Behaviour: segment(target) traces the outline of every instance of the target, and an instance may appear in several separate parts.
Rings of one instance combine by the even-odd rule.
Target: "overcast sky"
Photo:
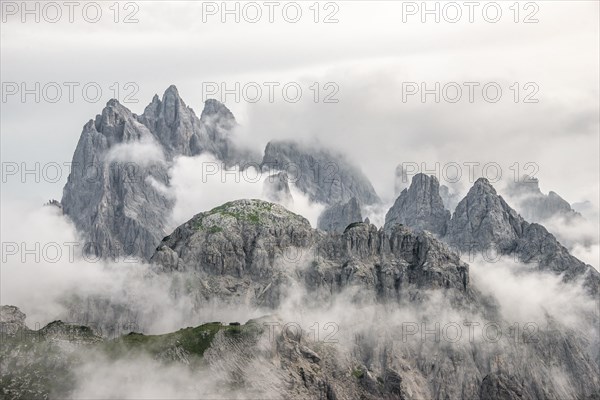
[[[599,174],[599,7],[596,1],[544,1],[520,3],[517,24],[511,2],[498,2],[502,15],[498,23],[487,22],[495,17],[494,6],[483,12],[484,1],[473,12],[474,23],[469,23],[469,9],[458,1],[463,16],[456,24],[446,21],[443,13],[438,24],[430,14],[423,24],[420,13],[408,14],[412,6],[406,2],[348,1],[320,3],[317,23],[313,2],[298,2],[303,13],[297,24],[286,21],[294,18],[296,7],[283,2],[273,11],[273,23],[268,22],[268,7],[257,1],[263,18],[251,24],[257,8],[239,3],[240,23],[231,15],[222,23],[221,3],[144,1],[119,4],[119,23],[110,2],[101,3],[102,16],[96,24],[83,19],[83,3],[73,11],[74,23],[68,22],[68,9],[62,5],[62,16],[57,23],[48,22],[56,17],[55,9],[40,9],[40,22],[5,4],[21,7],[21,2],[3,2],[1,33],[1,69],[3,90],[1,121],[2,161],[27,164],[55,162],[61,164],[70,161],[83,125],[101,111],[118,83],[120,101],[139,114],[157,92],[160,96],[171,83],[176,85],[185,102],[200,114],[206,94],[202,89],[214,82],[232,88],[255,82],[263,87],[263,96],[255,104],[243,97],[238,101],[220,92],[214,95],[232,110],[243,127],[241,139],[261,150],[269,139],[288,138],[314,139],[347,153],[366,172],[383,198],[393,198],[393,170],[400,162],[433,163],[496,162],[502,165],[505,178],[515,171],[507,169],[517,161],[522,169],[526,162],[535,162],[543,191],[555,190],[570,202],[589,200],[598,206]],[[40,202],[50,198],[60,198],[67,173],[55,184],[36,183],[31,175],[25,184],[12,175],[3,180],[2,200]],[[403,98],[412,81],[432,88],[454,82],[463,88],[462,98],[455,103],[429,95],[423,104],[419,94]],[[30,87],[56,82],[63,86],[62,97],[54,104],[44,97],[54,97],[51,90],[36,103],[33,94],[22,101],[19,93],[10,96],[6,90],[24,82]],[[281,87],[290,82],[302,89],[302,98],[294,104],[283,97]],[[501,99],[494,104],[483,97],[481,88],[489,82],[502,89]],[[97,102],[85,101],[81,88],[93,81],[103,90]],[[71,103],[64,82],[79,82]],[[469,102],[466,82],[477,82],[473,102]],[[265,82],[279,82],[270,103]],[[139,89],[130,102],[124,101],[132,87]],[[446,19],[454,19],[455,9],[446,8]],[[319,90],[318,103],[313,101],[315,81]],[[516,81],[519,88],[519,102],[514,101]],[[94,9],[88,7],[86,17],[94,18]],[[538,103],[524,103],[527,94]],[[328,94],[338,103],[323,102]],[[464,176],[461,183],[465,190],[470,184]],[[455,97],[451,84],[446,97]],[[139,22],[123,23],[126,16]],[[539,21],[524,24],[526,17]],[[326,17],[338,23],[323,23]]]

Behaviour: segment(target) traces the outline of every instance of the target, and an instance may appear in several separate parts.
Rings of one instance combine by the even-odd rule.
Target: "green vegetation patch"
[[[223,325],[219,322],[212,322],[196,327],[185,328],[175,332],[161,335],[146,335],[134,332],[120,337],[114,340],[102,343],[101,345],[106,354],[111,357],[118,358],[122,356],[124,352],[146,352],[152,355],[157,355],[174,348],[179,347],[192,355],[202,357],[204,353],[211,345],[216,334],[221,331],[228,335],[243,337],[248,337],[244,335],[254,335],[259,331],[251,324],[242,325],[238,324]]]
[[[101,344],[108,355],[117,357],[121,355],[123,351],[144,351],[154,355],[159,354],[170,349],[178,346],[190,353],[201,357],[210,346],[214,337],[219,330],[226,328],[219,323],[209,323],[193,328],[187,328],[171,333],[160,335],[145,335],[133,332],[127,335],[122,336],[115,340]]]
[[[203,220],[202,218],[198,218],[192,221],[192,228],[195,230],[199,230],[203,229]]]
[[[216,213],[220,213],[227,210],[229,208],[234,204],[232,202],[228,202],[226,203],[225,203],[220,206],[218,206],[209,211],[209,215],[215,214]]]
[[[223,228],[219,227],[220,226],[212,225],[208,230],[209,233],[213,234],[218,233],[223,231]]]
[[[364,376],[364,372],[362,368],[355,368],[352,372],[352,376],[353,376],[358,379],[362,379]]]
[[[270,211],[273,206],[269,203],[259,203],[254,207],[241,208],[236,209],[233,205],[233,203],[229,202],[215,208],[208,212],[210,215],[219,214],[232,217],[239,221],[245,221],[257,224],[260,220],[259,211]]]

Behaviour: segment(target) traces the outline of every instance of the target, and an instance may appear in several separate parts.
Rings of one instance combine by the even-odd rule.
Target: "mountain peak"
[[[389,231],[397,224],[402,224],[418,230],[426,230],[442,236],[446,233],[447,225],[450,219],[450,212],[446,210],[439,192],[440,188],[439,183],[436,177],[420,173],[413,176],[409,189],[404,189],[391,208],[386,215],[384,228]]]
[[[481,177],[476,180],[473,185],[467,193],[467,197],[486,195],[497,196],[497,191],[487,178]]]
[[[164,95],[171,95],[179,97],[179,95],[178,90],[176,86],[172,84],[165,90]]]
[[[132,112],[125,106],[120,103],[117,99],[113,98],[108,101],[103,109],[101,114],[103,118],[108,114],[115,114],[123,116],[128,116],[126,117],[132,116]]]
[[[167,88],[163,94],[162,99],[162,103],[165,104],[174,103],[178,106],[184,106],[185,108],[185,104],[179,94],[178,90],[175,85],[172,85]]]
[[[126,142],[138,139],[150,133],[145,128],[138,123],[133,113],[116,99],[110,99],[102,110],[101,114],[97,115],[94,121],[93,128],[96,132],[100,133],[107,138],[109,146],[115,143]],[[85,130],[89,131],[92,126],[88,124]]]
[[[201,114],[201,119],[204,120],[208,117],[218,116],[220,118],[225,118],[235,120],[233,113],[222,103],[215,99],[207,99],[204,104],[204,108]]]
[[[172,104],[179,108],[183,108],[187,107],[179,94],[178,90],[175,85],[170,85],[163,94],[162,98],[162,102],[165,107]]]
[[[411,187],[421,187],[425,185],[431,185],[431,184],[439,186],[439,182],[437,178],[433,175],[429,175],[422,173],[418,173],[412,177],[410,188]]]
[[[501,251],[512,246],[514,240],[521,236],[525,222],[504,200],[496,191],[487,178],[479,178],[474,184],[466,196],[458,204],[448,227],[448,241],[460,248],[480,251],[487,248],[491,244],[499,244]]]
[[[112,107],[119,106],[120,104],[118,100],[114,98],[112,98],[106,103],[106,107]]]
[[[495,193],[495,189],[494,188],[488,179],[483,177],[479,177],[475,182],[473,187],[490,189],[494,191]]]
[[[178,91],[175,85],[171,85],[164,92],[160,100],[158,94],[153,97],[152,101],[145,109],[143,113],[139,118],[140,122],[147,126],[170,157],[180,154],[188,156],[199,154],[201,145],[199,145],[202,127],[197,117],[192,109],[186,105],[180,96]]]

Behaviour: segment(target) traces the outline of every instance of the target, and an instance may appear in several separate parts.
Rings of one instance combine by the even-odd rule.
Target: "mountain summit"
[[[569,220],[582,218],[581,214],[572,209],[571,205],[564,199],[554,191],[550,191],[547,195],[542,192],[539,186],[539,179],[525,175],[517,181],[510,183],[507,188],[507,193],[515,203],[515,207],[526,220],[532,222],[544,222],[553,217],[565,217]]]
[[[444,236],[450,219],[450,212],[445,209],[443,201],[440,195],[440,186],[437,178],[420,173],[413,177],[409,189],[403,189],[400,195],[386,215],[385,222],[385,229],[389,231],[394,225],[400,223],[419,230],[427,230],[439,236]]]
[[[528,222],[509,205],[486,178],[480,178],[475,182],[466,195],[457,205],[451,218],[449,212],[444,207],[439,192],[439,185],[435,177],[417,173],[413,178],[409,189],[404,189],[386,215],[385,230],[389,231],[399,224],[408,226],[413,229],[430,231],[457,250],[465,254],[494,251],[501,255],[513,255],[521,262],[535,265],[539,270],[548,271],[562,276],[565,281],[582,279],[589,293],[596,295],[600,286],[600,273],[575,257],[542,225]]]
[[[114,99],[110,100],[99,116],[85,124],[73,157],[73,169],[64,188],[61,202],[65,214],[71,218],[87,242],[85,251],[106,258],[118,258],[131,255],[148,259],[161,239],[166,235],[167,219],[174,204],[172,199],[159,188],[169,186],[168,164],[176,155],[193,156],[207,152],[228,163],[235,163],[238,155],[229,136],[236,123],[230,111],[216,100],[207,101],[203,119],[198,118],[194,112],[181,98],[175,86],[169,86],[160,100],[156,94],[140,117]]]
[[[496,245],[503,251],[508,251],[514,247],[514,241],[522,235],[524,220],[499,196],[494,188],[486,178],[479,178],[468,192],[465,198],[458,203],[448,227],[448,240],[459,249],[468,250],[475,249],[480,251],[487,248],[492,243]]]

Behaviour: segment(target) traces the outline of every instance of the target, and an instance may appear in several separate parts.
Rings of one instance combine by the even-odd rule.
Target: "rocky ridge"
[[[275,308],[281,303],[292,285],[299,282],[315,298],[327,299],[351,287],[360,288],[360,295],[369,300],[401,300],[409,297],[410,289],[443,288],[457,293],[458,297],[472,296],[468,289],[468,267],[430,234],[413,232],[407,228],[398,227],[388,234],[373,225],[361,222],[350,224],[342,234],[328,235],[311,227],[307,220],[277,205],[257,200],[240,200],[225,204],[210,211],[199,214],[178,228],[161,243],[151,261],[161,266],[163,271],[192,271],[199,274],[200,285],[196,289],[201,297],[208,299],[219,298],[227,302],[248,303]]]
[[[360,204],[367,205],[376,203],[380,200],[373,187],[365,175],[343,155],[320,147],[303,144],[288,140],[274,140],[267,144],[261,165],[264,170],[277,170],[286,171],[297,187],[307,195],[311,201],[330,205],[338,203],[346,203],[353,197],[357,199]]]
[[[527,222],[499,196],[487,179],[481,177],[475,183],[464,199],[459,202],[451,219],[445,240],[457,249],[466,252],[494,251],[506,255],[515,255],[519,261],[536,265],[538,269],[555,273],[563,276],[566,281],[571,281],[577,279],[583,279],[590,293],[594,295],[598,293],[600,281],[600,274],[591,266],[584,263],[571,255],[565,247],[561,245],[551,233],[541,225]]]
[[[414,177],[410,187],[402,192],[386,216],[386,229],[400,222],[416,230],[427,230],[435,233],[456,251],[463,254],[484,253],[514,256],[520,262],[533,264],[540,270],[548,271],[563,276],[565,281],[582,280],[591,294],[597,294],[600,286],[600,274],[591,266],[584,263],[570,254],[546,228],[539,224],[528,222],[505,202],[486,178],[481,178],[476,181],[467,194],[457,205],[451,218],[443,206],[436,178],[419,174]]]
[[[516,201],[514,205],[525,220],[532,222],[541,223],[553,217],[564,217],[568,219],[577,218],[581,218],[581,214],[572,209],[571,205],[554,191],[550,191],[547,195],[542,192],[539,186],[539,179],[525,175],[515,182],[510,182],[507,188],[507,194]]]

